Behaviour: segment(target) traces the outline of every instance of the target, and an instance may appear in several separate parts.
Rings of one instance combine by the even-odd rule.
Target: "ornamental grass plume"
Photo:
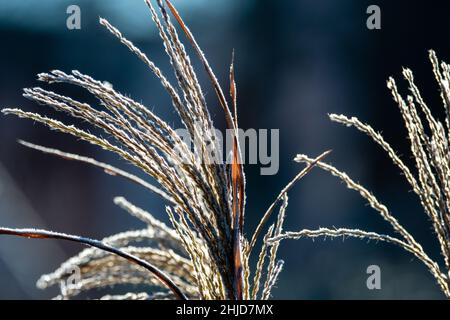
[[[435,77],[439,86],[441,98],[443,102],[445,114],[445,118],[442,122],[434,116],[422,97],[418,88],[415,84],[412,71],[408,69],[403,69],[403,75],[409,86],[410,93],[405,100],[400,94],[393,78],[389,78],[387,84],[396,103],[397,103],[405,125],[412,155],[415,162],[415,170],[409,169],[386,140],[369,125],[362,122],[357,118],[334,114],[329,115],[331,120],[350,127],[354,127],[368,136],[385,151],[392,161],[401,171],[413,191],[417,195],[424,210],[430,222],[440,248],[443,262],[432,260],[423,248],[395,217],[393,213],[370,192],[343,172],[329,164],[319,161],[316,165],[341,180],[350,189],[357,191],[381,217],[389,223],[395,232],[395,236],[386,235],[357,229],[337,228],[320,228],[316,230],[302,230],[298,232],[286,232],[267,240],[273,245],[277,245],[283,239],[298,239],[304,237],[312,238],[319,237],[351,237],[381,241],[392,243],[397,245],[411,253],[425,265],[434,277],[445,296],[450,299],[450,155],[449,151],[450,129],[450,65],[444,62],[440,63],[434,51],[430,50],[429,55]],[[304,155],[297,155],[294,161],[312,164],[314,160]]]
[[[268,246],[268,238],[278,238],[282,234],[289,189],[312,169],[328,152],[308,162],[305,168],[283,189],[264,215],[249,240],[244,236],[245,180],[238,136],[237,99],[233,61],[230,68],[230,86],[228,99],[191,32],[169,0],[156,0],[158,12],[150,0],[145,0],[157,28],[176,78],[176,85],[172,84],[155,64],[117,29],[102,17],[100,23],[144,63],[159,80],[171,99],[172,105],[191,138],[199,143],[191,147],[180,136],[175,129],[148,108],[114,89],[108,84],[75,70],[69,73],[57,70],[38,75],[38,80],[48,83],[65,83],[83,88],[99,100],[99,108],[39,87],[24,90],[24,97],[80,119],[103,131],[105,137],[39,114],[16,108],[2,109],[4,114],[32,120],[114,153],[156,181],[155,186],[142,178],[89,157],[73,154],[23,141],[22,145],[49,154],[95,166],[109,174],[129,180],[166,200],[166,211],[172,225],[166,225],[144,210],[135,206],[122,197],[115,198],[114,203],[144,223],[145,227],[139,230],[126,231],[98,240],[44,230],[0,228],[0,234],[33,238],[58,239],[77,242],[90,246],[49,274],[42,276],[38,281],[38,288],[60,285],[59,299],[69,299],[86,290],[124,284],[142,284],[150,286],[149,292],[128,292],[122,295],[106,295],[104,299],[268,299],[283,267],[283,261],[277,258],[278,244]],[[230,154],[231,164],[210,162],[209,156],[221,153],[202,89],[189,57],[166,8],[178,23],[202,64],[214,89],[220,106],[223,110],[228,130],[233,132],[233,147]],[[280,208],[277,219],[265,234],[255,271],[251,273],[248,259],[276,206]],[[67,281],[75,267],[80,270],[79,279],[74,284]]]

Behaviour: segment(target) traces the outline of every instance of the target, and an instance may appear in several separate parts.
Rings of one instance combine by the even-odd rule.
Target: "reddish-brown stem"
[[[12,235],[21,237],[41,239],[57,239],[70,241],[80,243],[100,249],[122,257],[138,265],[143,267],[149,271],[171,290],[176,297],[181,300],[187,300],[187,298],[174,282],[162,271],[155,266],[140,258],[119,249],[111,246],[98,240],[72,235],[44,230],[32,229],[20,229],[4,228],[0,227],[0,235]]]

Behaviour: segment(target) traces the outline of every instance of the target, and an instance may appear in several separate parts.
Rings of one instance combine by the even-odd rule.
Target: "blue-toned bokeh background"
[[[438,92],[427,57],[427,50],[433,47],[441,58],[450,60],[450,46],[448,42],[448,5],[443,1],[376,1],[382,11],[382,30],[370,31],[366,27],[368,1],[306,0],[295,1],[249,0],[174,0],[223,84],[227,85],[228,70],[232,48],[236,53],[236,71],[240,124],[242,128],[280,128],[280,170],[276,176],[259,176],[259,166],[247,166],[248,198],[246,233],[251,234],[259,218],[281,189],[303,166],[291,161],[298,152],[314,156],[327,149],[334,149],[328,160],[368,187],[385,203],[428,250],[433,258],[440,259],[439,251],[424,213],[402,177],[383,152],[366,137],[354,130],[330,122],[326,115],[331,112],[357,116],[382,131],[408,163],[412,164],[400,115],[385,86],[386,77],[394,74],[406,94],[406,89],[401,79],[401,66],[412,68],[424,96],[434,111],[442,115]],[[88,1],[42,0],[14,1],[0,0],[0,105],[47,113],[65,120],[69,119],[28,101],[21,96],[21,88],[39,85],[35,74],[54,69],[77,70],[113,84],[116,89],[142,102],[171,123],[177,124],[168,97],[158,82],[145,66],[98,23],[98,16],[105,17],[145,52],[168,74],[172,75],[148,10],[142,0],[94,0]],[[112,155],[26,120],[0,116],[0,225],[15,227],[39,227],[99,238],[142,225],[112,204],[112,197],[121,194],[165,221],[164,204],[154,196],[127,182],[108,176],[96,169],[31,151],[17,144],[18,138],[87,155],[128,168]],[[278,299],[365,299],[444,298],[427,269],[409,254],[392,246],[348,239],[328,241],[290,240],[282,244],[279,255],[287,262],[273,296]],[[327,226],[346,226],[391,233],[389,226],[355,193],[330,176],[316,169],[290,192],[286,231]],[[61,242],[18,239],[2,237],[0,241],[0,299],[51,298],[57,290],[40,291],[34,286],[39,275],[51,271],[67,258],[80,250],[79,246]],[[382,273],[382,290],[369,291],[366,287],[366,267],[372,264],[380,265]],[[82,30],[71,31],[66,28],[66,7],[71,4],[80,5],[82,17]],[[197,64],[212,113],[220,127],[223,116],[201,69]],[[94,101],[86,93],[68,86],[51,86],[55,90],[88,101]],[[88,297],[98,297],[98,292],[89,292]]]

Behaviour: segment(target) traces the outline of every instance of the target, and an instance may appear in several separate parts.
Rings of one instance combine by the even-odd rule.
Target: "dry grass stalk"
[[[446,297],[450,299],[450,155],[449,151],[450,129],[450,66],[444,62],[440,63],[434,51],[430,51],[429,55],[432,65],[434,74],[439,86],[446,116],[443,122],[434,117],[415,84],[412,72],[408,69],[403,69],[403,75],[409,85],[410,94],[405,101],[399,93],[394,78],[388,78],[388,86],[403,118],[408,135],[412,154],[416,165],[415,172],[406,166],[390,145],[369,125],[362,122],[355,117],[350,118],[343,115],[329,114],[331,120],[356,129],[366,134],[386,152],[394,164],[399,168],[414,192],[418,196],[424,210],[430,220],[439,245],[443,259],[442,263],[432,260],[423,248],[405,228],[401,225],[392,212],[364,187],[353,180],[345,173],[330,165],[323,162],[318,162],[317,166],[337,177],[345,183],[348,188],[357,191],[382,218],[388,222],[396,233],[397,237],[354,229],[339,228],[335,229],[321,228],[317,230],[302,230],[298,232],[287,232],[271,238],[269,242],[275,245],[283,239],[298,239],[302,237],[352,237],[383,241],[396,244],[411,253],[417,258],[424,263],[436,280]],[[303,155],[297,155],[295,161],[305,163],[312,163],[313,159]]]
[[[120,197],[115,199],[115,203],[148,225],[145,229],[120,233],[99,241],[42,230],[0,228],[0,234],[39,238],[54,238],[79,242],[94,247],[86,249],[63,264],[55,271],[40,278],[37,285],[42,288],[61,284],[60,299],[68,299],[85,290],[120,284],[146,284],[157,290],[151,293],[131,293],[102,297],[106,299],[242,299],[257,298],[263,275],[265,256],[269,257],[266,280],[260,298],[268,299],[284,263],[277,259],[277,245],[267,249],[267,237],[280,235],[287,205],[287,193],[294,183],[301,179],[327,152],[312,160],[282,191],[263,217],[250,242],[244,236],[245,180],[237,135],[238,130],[236,89],[233,61],[230,68],[230,104],[195,39],[170,1],[156,0],[159,14],[150,1],[145,0],[157,28],[175,75],[176,85],[172,84],[157,66],[116,28],[105,19],[100,18],[100,23],[144,63],[160,81],[181,121],[194,141],[199,141],[199,145],[189,146],[171,126],[152,111],[106,84],[78,71],[67,73],[57,70],[37,75],[39,80],[48,83],[65,83],[84,88],[99,100],[101,108],[95,108],[90,105],[42,88],[24,89],[24,97],[80,119],[105,133],[106,138],[39,114],[15,108],[2,109],[3,113],[39,122],[54,130],[65,133],[114,153],[124,160],[140,169],[157,183],[157,187],[137,176],[91,158],[21,141],[25,146],[70,160],[79,161],[100,168],[108,174],[125,178],[160,196],[167,201],[166,211],[173,226],[167,226],[148,213]],[[235,131],[231,164],[211,163],[208,158],[209,151],[220,154],[217,138],[204,95],[189,57],[166,10],[166,5],[178,22],[204,67],[223,110],[228,129]],[[283,203],[276,223],[268,232],[262,244],[263,248],[253,283],[250,282],[249,257],[263,228],[277,205]],[[75,266],[81,271],[79,282],[73,285],[65,283]],[[119,257],[124,257],[136,264],[131,264]]]

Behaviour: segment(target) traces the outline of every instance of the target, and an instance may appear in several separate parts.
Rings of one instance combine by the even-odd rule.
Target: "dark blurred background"
[[[327,149],[334,149],[327,160],[348,173],[372,191],[424,245],[433,258],[441,259],[430,225],[416,197],[411,193],[404,179],[380,148],[354,129],[343,127],[328,120],[327,113],[353,114],[381,131],[408,163],[412,165],[409,148],[401,118],[385,84],[388,76],[393,75],[406,95],[406,88],[401,78],[401,66],[411,67],[427,102],[438,115],[442,115],[438,87],[434,81],[427,50],[433,48],[441,59],[450,59],[450,45],[448,41],[448,1],[402,1],[302,0],[296,1],[244,0],[173,0],[195,35],[221,82],[226,88],[231,51],[235,49],[240,124],[241,128],[280,128],[280,169],[276,176],[261,176],[257,165],[246,166],[248,185],[246,231],[250,235],[258,220],[282,188],[303,166],[292,161],[297,152],[315,156]],[[114,84],[114,88],[142,102],[170,123],[177,123],[168,98],[156,79],[145,66],[98,23],[98,16],[105,17],[139,47],[168,74],[172,74],[154,25],[143,0],[102,0],[88,1],[42,0],[14,1],[0,0],[0,106],[43,112],[68,121],[64,116],[32,103],[21,96],[21,88],[39,85],[35,74],[55,69],[67,71],[74,69]],[[142,226],[112,203],[113,196],[122,195],[165,221],[164,204],[154,196],[127,182],[107,175],[96,169],[29,150],[16,143],[17,138],[93,157],[128,168],[113,156],[89,145],[25,120],[0,116],[0,225],[14,227],[38,227],[98,238]],[[281,245],[280,256],[287,262],[273,296],[277,299],[438,299],[444,298],[433,278],[422,264],[401,249],[388,245],[356,240],[304,240],[288,240]],[[358,195],[327,174],[316,169],[291,191],[285,230],[295,230],[325,226],[346,226],[388,233],[393,231]],[[0,299],[22,299],[51,298],[57,290],[41,291],[34,286],[38,277],[53,270],[63,261],[80,250],[79,246],[61,242],[0,238]],[[197,65],[212,114],[220,127],[223,117],[201,68]],[[382,290],[368,290],[366,268],[373,264],[380,265]],[[81,7],[81,30],[68,30],[66,9],[71,3]],[[381,7],[381,30],[368,30],[366,9],[371,3]],[[89,102],[91,98],[84,92],[67,86],[51,86],[55,90]],[[84,297],[97,297],[95,291]]]

